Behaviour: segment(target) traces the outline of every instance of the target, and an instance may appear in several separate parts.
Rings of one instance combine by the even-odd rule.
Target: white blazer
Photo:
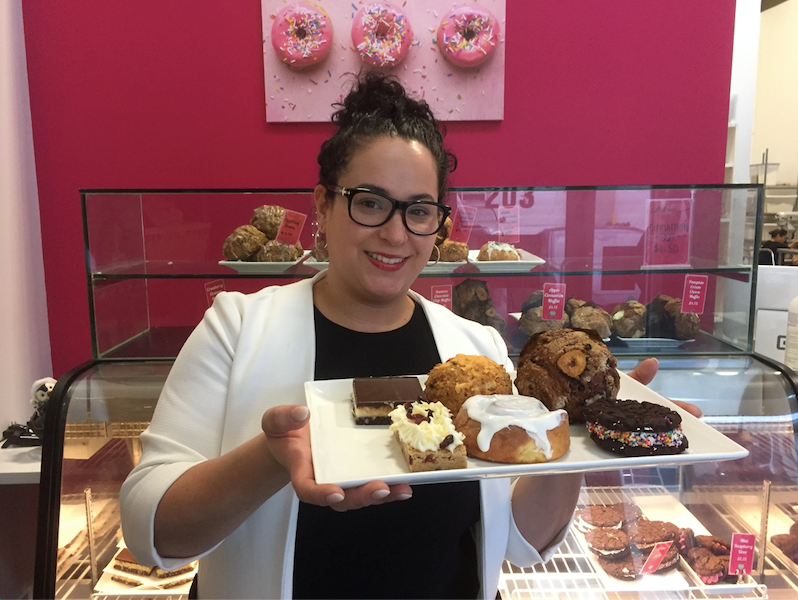
[[[290,485],[274,495],[221,543],[201,555],[183,560],[160,557],[154,547],[154,517],[160,499],[173,482],[195,464],[219,456],[261,433],[260,423],[264,410],[279,404],[304,404],[304,382],[314,379],[315,343],[312,286],[327,273],[323,272],[311,279],[284,286],[272,286],[250,295],[233,292],[219,294],[179,354],[166,381],[150,425],[141,436],[143,451],[140,461],[122,486],[120,501],[123,532],[128,548],[143,563],[172,569],[200,558],[199,589],[202,598],[291,598],[295,536],[298,500]],[[495,599],[503,558],[523,567],[548,560],[568,531],[566,526],[551,546],[540,553],[526,542],[514,524],[510,505],[511,480],[507,478],[481,479],[481,522],[476,536],[480,557],[480,579],[484,598]],[[426,313],[442,361],[459,353],[484,355],[512,370],[505,343],[494,329],[462,318],[411,291]]]

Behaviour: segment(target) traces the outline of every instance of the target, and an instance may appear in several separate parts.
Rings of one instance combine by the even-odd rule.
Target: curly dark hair
[[[319,185],[337,185],[341,173],[346,169],[353,154],[369,141],[382,136],[396,137],[421,143],[430,151],[437,166],[438,182],[438,201],[443,202],[448,182],[448,175],[456,168],[457,158],[444,147],[445,131],[436,120],[428,104],[423,100],[415,100],[409,97],[400,82],[393,77],[373,71],[360,75],[343,102],[333,104],[337,109],[332,116],[332,122],[338,126],[336,133],[322,144],[317,160],[319,164]]]

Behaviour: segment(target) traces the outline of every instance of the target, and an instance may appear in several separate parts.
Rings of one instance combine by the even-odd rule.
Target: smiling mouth
[[[402,258],[389,258],[382,255],[377,254],[369,252],[365,252],[368,256],[380,262],[393,265],[403,262],[406,259]]]

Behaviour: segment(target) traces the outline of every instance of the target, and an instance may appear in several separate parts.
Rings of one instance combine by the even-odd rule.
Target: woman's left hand
[[[628,373],[630,377],[647,386],[652,381],[658,370],[658,362],[656,358],[648,358],[639,363],[636,368]],[[681,401],[670,400],[675,404],[692,415],[699,418],[703,415],[700,408],[693,404]]]

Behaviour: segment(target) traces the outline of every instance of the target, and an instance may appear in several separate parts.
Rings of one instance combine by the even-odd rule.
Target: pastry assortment
[[[612,311],[608,312],[591,301],[569,298],[565,304],[562,319],[542,319],[543,292],[539,290],[530,294],[527,300],[522,303],[518,330],[529,336],[548,330],[570,328],[597,330],[602,339],[609,339],[613,333],[621,338],[663,338],[683,340],[693,340],[701,327],[697,313],[682,313],[682,299],[660,294],[647,305],[632,299],[616,305]]]
[[[294,246],[280,243],[276,239],[285,211],[283,207],[275,205],[264,205],[255,209],[250,223],[236,228],[224,241],[222,251],[225,259],[233,261],[262,262],[293,262],[302,257],[304,252],[299,242]]]
[[[623,456],[641,456],[675,454],[683,452],[688,448],[688,441],[681,427],[681,416],[676,412],[662,405],[643,401],[602,398],[589,405],[584,411],[585,420],[591,439],[600,447]]]
[[[646,519],[639,507],[632,503],[625,502],[611,505],[592,505],[576,510],[574,525],[583,535],[587,549],[596,555],[598,565],[613,578],[631,581],[641,578],[641,570],[654,547],[660,542],[672,542],[655,573],[663,573],[673,568],[678,564],[680,556],[689,564],[704,584],[714,584],[725,581],[736,582],[736,575],[729,573],[730,545],[723,539],[709,535],[694,535],[692,529],[679,527],[672,522]]]
[[[518,359],[515,385],[520,394],[537,398],[551,410],[564,409],[568,413],[571,423],[584,421],[584,409],[597,400],[616,398],[620,384],[620,376],[617,370],[617,361],[597,333],[592,330],[559,329],[539,333],[526,340]]]

